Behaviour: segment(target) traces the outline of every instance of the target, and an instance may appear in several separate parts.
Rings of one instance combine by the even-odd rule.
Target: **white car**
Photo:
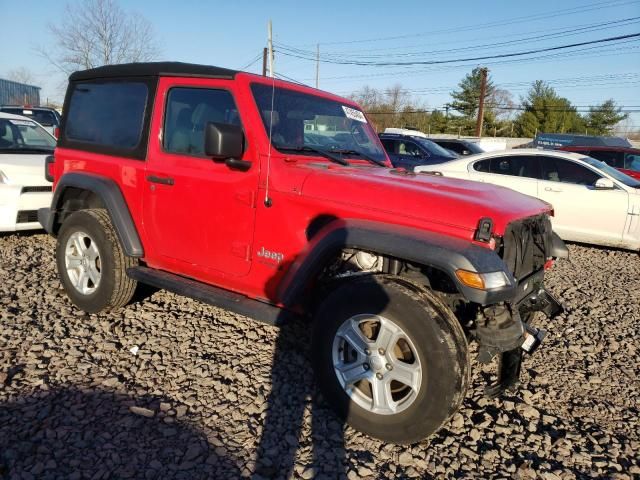
[[[469,156],[436,165],[417,166],[415,172],[435,172],[447,176],[496,184],[546,201],[553,206],[555,214],[552,220],[554,231],[565,240],[636,250],[640,250],[640,182],[598,160],[580,154],[556,151],[531,149],[519,149],[507,151],[487,153]]]
[[[37,209],[50,206],[52,193],[52,184],[45,177],[45,160],[47,156],[52,155],[56,144],[56,139],[39,124],[29,118],[0,112],[0,232],[36,229],[42,228],[37,219]]]

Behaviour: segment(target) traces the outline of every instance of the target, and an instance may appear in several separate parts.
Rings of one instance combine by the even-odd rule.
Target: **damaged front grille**
[[[499,254],[516,279],[520,280],[544,268],[545,263],[551,255],[552,235],[551,223],[548,215],[544,214],[509,223],[498,250]]]

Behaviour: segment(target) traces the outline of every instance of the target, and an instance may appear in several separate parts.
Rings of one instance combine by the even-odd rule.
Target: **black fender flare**
[[[463,239],[452,237],[437,233],[361,220],[340,220],[336,219],[323,227],[311,240],[303,252],[295,259],[279,286],[277,295],[285,306],[292,306],[298,303],[310,281],[336,252],[343,248],[362,249],[436,268],[448,274],[462,295],[469,301],[484,305],[515,299],[517,292],[517,282],[506,265],[496,252]],[[469,287],[461,283],[454,272],[459,269],[482,273],[486,273],[500,271],[504,272],[509,280],[510,285],[492,290],[482,290]]]
[[[132,257],[142,257],[144,252],[140,238],[123,195],[116,182],[106,177],[88,173],[67,173],[62,176],[56,186],[50,209],[40,209],[38,213],[39,221],[47,232],[51,233],[55,232],[62,203],[63,195],[66,189],[71,187],[89,191],[100,198],[111,218],[119,240],[126,255]]]

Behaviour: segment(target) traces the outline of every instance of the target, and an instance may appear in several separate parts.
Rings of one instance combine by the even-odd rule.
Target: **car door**
[[[595,188],[595,183],[602,175],[580,163],[558,157],[542,156],[541,161],[542,178],[539,184],[539,197],[554,205],[553,229],[564,239],[592,243],[615,245],[621,242],[628,211],[628,192],[616,187],[610,190],[600,190]]]
[[[503,156],[497,156],[475,162],[472,166],[473,173],[482,181],[506,187],[531,196],[538,196],[538,179],[540,175],[538,158],[534,155],[505,155]]]
[[[233,170],[223,162],[213,160],[204,154],[204,130],[207,122],[214,122],[241,125],[241,116],[236,108],[231,82],[223,80],[179,80],[161,77],[155,97],[164,99],[163,105],[156,105],[151,138],[147,162],[144,208],[145,229],[161,264],[168,262],[192,276],[195,272],[205,278],[210,274],[243,275],[250,270],[250,255],[255,217],[255,201],[258,182],[257,152],[247,147],[241,159],[254,163],[248,171]]]

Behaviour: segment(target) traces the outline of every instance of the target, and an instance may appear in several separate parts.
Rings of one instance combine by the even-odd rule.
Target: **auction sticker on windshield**
[[[367,122],[363,112],[360,111],[343,105],[342,108],[344,112],[346,117],[350,119],[365,123]]]

